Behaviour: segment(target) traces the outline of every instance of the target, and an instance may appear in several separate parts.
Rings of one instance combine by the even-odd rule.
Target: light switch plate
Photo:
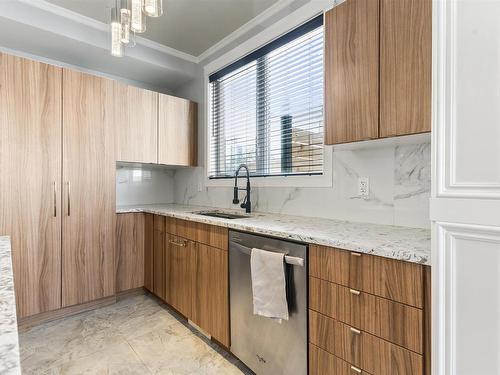
[[[363,198],[366,199],[368,198],[370,193],[369,186],[369,177],[359,177],[358,180],[358,196]]]

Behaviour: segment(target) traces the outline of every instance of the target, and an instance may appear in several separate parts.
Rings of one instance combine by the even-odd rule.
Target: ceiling
[[[198,56],[237,29],[280,0],[163,0],[164,12],[163,16],[158,18],[147,18],[147,30],[142,36],[150,40],[194,56]],[[46,0],[51,3],[69,10],[105,23],[109,21],[110,8],[115,4],[115,0]]]

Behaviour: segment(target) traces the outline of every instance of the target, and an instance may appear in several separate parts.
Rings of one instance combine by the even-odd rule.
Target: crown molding
[[[20,2],[30,6],[53,14],[82,25],[104,32],[108,32],[108,25],[105,23],[58,6],[43,0],[31,1],[33,0],[17,0]],[[192,55],[164,45],[145,38],[140,36],[136,35],[136,43],[142,46],[153,49],[160,52],[194,63],[199,63],[200,61],[198,57]]]

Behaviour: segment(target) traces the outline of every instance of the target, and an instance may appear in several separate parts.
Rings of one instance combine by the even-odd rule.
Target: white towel
[[[251,271],[254,314],[276,319],[289,320],[288,306],[286,296],[285,266],[284,259],[284,254],[253,248],[251,254]]]

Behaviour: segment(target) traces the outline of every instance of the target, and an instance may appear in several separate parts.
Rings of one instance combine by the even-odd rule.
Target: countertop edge
[[[168,217],[193,221],[252,233],[266,235],[316,245],[334,247],[349,251],[353,251],[393,259],[429,266],[431,265],[430,252],[430,247],[428,255],[423,255],[412,249],[395,250],[389,246],[367,246],[356,242],[333,238],[330,236],[311,236],[269,228],[263,228],[244,223],[239,220],[233,220],[209,217],[194,214],[190,212],[175,211],[171,208],[133,207],[117,207],[117,214],[132,213],[145,213],[156,214]],[[353,223],[352,224],[392,228],[396,227],[371,224],[367,223]],[[407,228],[397,227],[405,230],[419,232],[428,230],[415,228]],[[263,213],[255,213],[256,217],[260,215],[265,216]],[[313,220],[316,218],[304,218],[304,220]],[[194,212],[200,207],[193,207]],[[430,241],[430,230],[429,232],[429,243]],[[347,225],[352,223],[345,222]]]

